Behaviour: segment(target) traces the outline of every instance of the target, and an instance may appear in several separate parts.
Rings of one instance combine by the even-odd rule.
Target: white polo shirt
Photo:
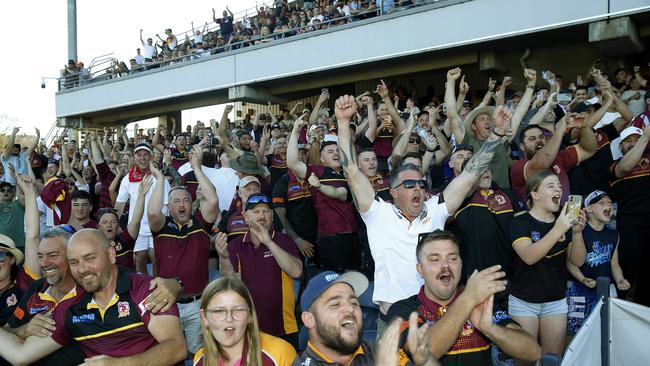
[[[436,195],[426,200],[422,214],[411,222],[402,215],[400,211],[392,204],[376,198],[367,212],[360,214],[366,225],[369,244],[375,263],[375,284],[373,296],[373,302],[377,303],[382,302],[393,303],[417,294],[424,282],[416,270],[416,250],[419,234],[433,231],[437,229],[443,229],[449,214],[445,203],[438,203],[440,197]]]
[[[116,197],[116,202],[124,203],[129,201],[129,223],[132,219],[137,201],[140,182],[129,182],[129,175],[127,174],[121,181],[117,198]],[[150,236],[152,235],[148,220],[147,212],[149,203],[156,184],[156,178],[152,176],[153,181],[152,186],[145,197],[144,212],[141,222],[139,236]],[[162,211],[163,215],[167,216],[168,195],[171,187],[165,179],[164,186],[163,204]]]
[[[228,167],[216,168],[207,167],[202,165],[201,167],[203,172],[214,186],[219,200],[219,210],[221,211],[228,210],[235,195],[239,180],[235,170]],[[179,167],[178,171],[179,175],[183,176],[193,170],[189,162]]]

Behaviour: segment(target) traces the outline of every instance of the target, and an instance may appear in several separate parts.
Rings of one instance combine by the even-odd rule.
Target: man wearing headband
[[[298,343],[296,318],[294,314],[295,304],[292,283],[292,279],[299,278],[302,273],[302,264],[294,241],[288,235],[273,230],[273,211],[270,197],[259,193],[248,197],[243,215],[249,228],[243,237],[238,238],[228,244],[225,234],[221,233],[217,236],[216,244],[219,255],[221,275],[239,274],[249,289],[255,304],[261,331],[283,338],[297,349]]]
[[[194,145],[190,155],[190,163],[197,179],[202,196],[199,213],[193,214],[191,196],[185,187],[179,186],[168,192],[169,215],[165,216],[162,211],[165,192],[163,185],[165,181],[161,172],[151,163],[150,169],[156,181],[147,212],[150,227],[154,240],[154,246],[159,275],[164,278],[177,278],[183,286],[183,295],[177,302],[189,352],[194,354],[200,346],[200,336],[201,332],[199,314],[199,308],[202,291],[209,281],[208,264],[211,228],[220,215],[216,190],[201,168],[203,144]]]

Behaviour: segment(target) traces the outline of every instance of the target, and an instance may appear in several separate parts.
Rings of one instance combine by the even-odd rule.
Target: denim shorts
[[[508,304],[508,312],[510,316],[527,317],[538,317],[538,318],[555,315],[566,314],[568,313],[568,307],[566,298],[559,300],[550,302],[538,303],[531,303],[520,299],[510,294]]]

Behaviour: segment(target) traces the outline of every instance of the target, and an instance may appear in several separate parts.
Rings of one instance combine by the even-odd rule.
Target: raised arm
[[[463,75],[459,84],[459,93],[457,98],[456,99],[456,112],[459,113],[462,109],[464,101],[466,96],[469,91],[469,85],[465,80],[465,75]]]
[[[637,164],[639,163],[650,140],[650,124],[643,129],[643,134],[638,140],[632,149],[629,150],[618,163],[615,167],[615,173],[617,178],[622,178],[628,175]]]
[[[392,166],[396,167],[405,154],[409,142],[410,136],[414,128],[416,123],[414,113],[412,110],[409,117],[405,128],[402,133],[400,138],[396,145],[391,154],[390,159]]]
[[[36,137],[35,138],[31,143],[28,148],[26,152],[26,154],[28,161],[30,161],[32,153],[38,145],[40,141],[40,130],[37,128],[35,128],[36,133]]]
[[[141,223],[144,212],[144,208],[146,196],[153,184],[153,178],[149,175],[143,178],[138,188],[138,196],[133,213],[132,219],[128,223],[127,230],[131,238],[137,238],[139,234],[140,230]]]
[[[528,177],[537,172],[548,169],[552,164],[559,150],[567,123],[568,115],[565,115],[555,126],[555,132],[549,141],[545,145],[545,146],[536,153],[533,158],[524,165],[524,177]]]
[[[23,193],[25,202],[24,207],[24,222],[29,224],[26,225],[27,229],[25,237],[25,267],[32,273],[40,273],[40,268],[38,261],[38,247],[40,240],[40,214],[37,205],[37,194],[33,179],[27,176],[17,175],[16,180],[17,185]]]
[[[303,115],[297,119],[294,123],[288,143],[287,150],[287,155],[286,159],[288,168],[299,178],[306,179],[307,169],[307,165],[303,162],[299,160],[298,141],[300,132],[305,123],[303,119],[305,117],[303,113]]]
[[[150,162],[150,169],[152,174],[156,180],[152,194],[151,194],[147,210],[147,213],[149,225],[152,232],[157,232],[161,230],[165,224],[165,217],[162,212],[164,200],[164,187],[165,179],[160,170],[156,166],[154,162]]]
[[[338,127],[337,131],[339,139],[339,147],[341,155],[341,163],[356,206],[360,213],[364,213],[368,211],[374,199],[375,193],[372,185],[366,176],[362,173],[357,164],[357,158],[351,137],[350,128],[350,120],[358,108],[353,96],[344,95],[336,100],[335,105],[335,111]]]
[[[485,93],[484,97],[478,107],[486,106],[490,104],[491,101],[494,96],[494,89],[496,85],[496,79],[494,79],[490,77],[489,79],[488,88],[487,92]]]
[[[450,215],[453,215],[473,188],[477,180],[488,168],[497,148],[501,145],[511,119],[511,111],[503,106],[498,106],[493,115],[494,126],[491,133],[480,149],[473,156],[468,162],[462,173],[457,177],[453,179],[443,192],[447,209]]]
[[[399,113],[394,105],[392,100],[390,99],[388,87],[382,79],[376,89],[376,93],[381,97],[382,101],[386,106],[389,114],[395,127],[396,131],[396,135],[400,134],[404,130],[406,126],[405,122],[401,118]]]
[[[20,128],[21,127],[14,127],[11,134],[8,139],[6,145],[4,152],[4,159],[7,160],[11,156],[15,142],[15,138]]]
[[[499,90],[496,94],[496,98],[495,100],[496,106],[504,105],[505,103],[505,95],[508,87],[512,82],[512,78],[509,76],[505,76],[503,79],[501,86]]]
[[[554,108],[557,103],[555,99],[558,94],[554,93],[549,95],[546,102],[543,106],[539,108],[533,117],[529,120],[528,125],[530,126],[535,125],[539,125],[544,119],[551,109]]]
[[[374,99],[370,96],[364,96],[361,100],[362,104],[367,107],[367,115],[368,127],[365,133],[365,137],[371,142],[375,142],[377,135],[377,127],[378,129],[377,120],[377,116],[374,110]]]
[[[140,29],[139,34],[140,40],[142,45],[143,45],[144,47],[145,43],[143,39],[142,32],[143,34],[143,29]]]
[[[455,68],[447,71],[447,79],[444,99],[447,109],[447,117],[450,123],[452,133],[457,142],[460,143],[463,141],[465,134],[465,130],[463,122],[457,112],[455,92],[455,83],[461,75],[461,68]]]
[[[512,140],[517,134],[520,124],[527,112],[531,104],[533,98],[534,90],[536,82],[536,71],[532,69],[524,69],[524,76],[526,80],[526,86],[524,94],[514,111],[510,128],[512,132],[508,137],[508,141],[512,141]]]
[[[310,115],[309,120],[309,125],[316,123],[318,116],[320,110],[323,104],[326,101],[330,98],[330,96],[328,92],[323,91],[320,95],[315,105],[313,110]]]
[[[215,122],[211,122],[212,126],[212,130],[217,132],[219,137],[227,141],[230,141],[228,134],[228,114],[234,109],[234,105],[226,105],[223,112],[218,128],[217,129],[214,123]]]
[[[203,198],[200,204],[200,208],[201,214],[206,222],[210,223],[218,221],[220,217],[219,204],[218,197],[214,186],[202,170],[203,143],[194,145],[190,158],[190,163],[197,179],[198,185],[201,191]]]

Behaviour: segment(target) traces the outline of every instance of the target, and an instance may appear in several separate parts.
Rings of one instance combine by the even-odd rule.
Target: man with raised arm
[[[150,311],[148,304],[153,296],[150,289],[153,278],[132,272],[115,264],[115,250],[101,233],[95,229],[82,229],[70,238],[67,248],[67,256],[72,276],[84,290],[78,289],[77,295],[59,304],[51,315],[57,326],[48,337],[30,336],[24,340],[4,329],[0,329],[0,355],[13,364],[27,365],[58,350],[73,340],[78,340],[87,358],[84,365],[125,365],[148,364],[155,365],[174,364],[184,359],[186,351],[178,316],[178,308],[174,305],[157,314]]]
[[[374,190],[370,182],[357,166],[353,143],[350,137],[350,119],[356,113],[357,105],[352,95],[338,98],[335,105],[341,153],[341,163],[357,207],[368,229],[369,244],[375,263],[375,288],[372,300],[380,305],[380,318],[377,325],[381,328],[386,322],[385,314],[392,303],[418,293],[423,281],[415,269],[416,263],[415,251],[419,234],[443,228],[447,218],[455,213],[482,173],[487,169],[496,149],[504,138],[511,116],[510,111],[502,107],[497,108],[493,114],[494,126],[490,135],[466,166],[465,170],[447,186],[441,194],[427,198],[424,189],[426,184],[419,169],[411,164],[402,165],[394,171],[389,180],[394,205],[375,197]]]
[[[184,287],[182,297],[177,301],[189,352],[194,354],[200,346],[201,326],[199,316],[199,310],[202,291],[209,281],[208,264],[211,230],[214,223],[219,218],[220,214],[216,190],[201,168],[201,164],[204,144],[195,144],[189,157],[202,194],[199,213],[192,214],[192,197],[185,187],[178,186],[168,192],[168,201],[169,217],[161,213],[165,194],[163,185],[166,181],[160,171],[151,162],[151,171],[156,181],[147,212],[149,223],[154,239],[154,248],[159,275],[164,278],[177,278]]]
[[[463,122],[457,112],[455,89],[456,80],[461,76],[461,68],[456,68],[448,71],[445,96],[445,102],[447,106],[447,113],[451,126],[452,132],[458,144],[465,144],[473,147],[474,151],[478,151],[488,138],[491,133],[493,125],[491,118],[495,108],[491,106],[482,106],[473,110],[466,116]],[[510,129],[513,133],[501,141],[495,152],[495,157],[491,162],[489,167],[493,175],[493,179],[501,188],[510,188],[508,173],[508,158],[510,142],[516,135],[517,130],[531,103],[536,81],[536,71],[531,69],[524,69],[524,75],[526,82],[526,89],[524,94],[513,113]]]

